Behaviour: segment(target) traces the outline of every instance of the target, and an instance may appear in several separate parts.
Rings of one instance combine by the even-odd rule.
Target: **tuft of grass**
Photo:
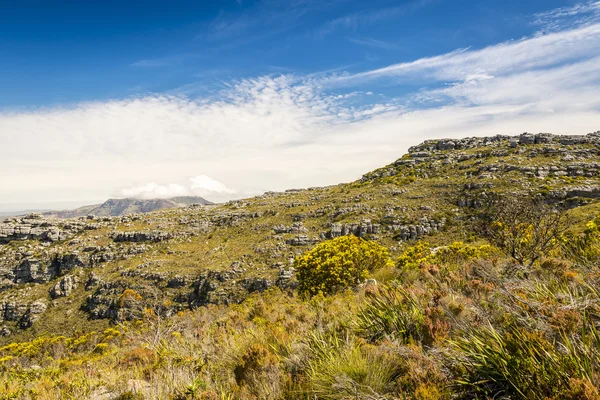
[[[394,392],[396,380],[402,371],[400,362],[393,355],[380,351],[377,347],[348,339],[343,339],[336,335],[317,335],[312,336],[311,344],[314,357],[308,367],[306,374],[306,382],[307,394],[313,398],[328,400],[338,400],[351,398],[370,399],[377,399]]]
[[[457,351],[458,357],[454,365],[455,374],[459,377],[454,382],[461,398],[478,398],[482,396],[493,398],[514,398],[538,400],[551,398],[558,399],[573,391],[572,384],[577,383],[573,378],[583,379],[592,388],[598,376],[598,335],[595,329],[591,330],[587,336],[569,338],[563,345],[557,346],[549,341],[539,332],[530,332],[522,328],[514,326],[500,332],[491,325],[483,328],[474,328],[450,342],[451,346]]]
[[[400,287],[385,287],[380,289],[367,292],[367,303],[357,316],[358,331],[372,343],[384,339],[400,339],[403,343],[422,342],[426,335],[425,330],[425,315],[417,297]]]

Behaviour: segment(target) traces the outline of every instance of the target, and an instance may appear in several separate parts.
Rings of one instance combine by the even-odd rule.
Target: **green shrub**
[[[572,232],[568,232],[562,235],[561,240],[561,245],[563,253],[569,258],[585,265],[595,265],[600,259],[600,216],[597,216],[586,224],[585,230],[580,234],[573,234]]]
[[[433,249],[429,243],[423,241],[419,241],[413,246],[407,248],[398,258],[397,265],[400,269],[407,270],[414,270],[424,263],[435,264],[441,264],[455,266],[463,262],[475,259],[484,258],[489,256],[494,252],[494,248],[487,244],[477,246],[458,241],[454,242],[447,246],[443,246]]]
[[[428,242],[419,241],[413,246],[407,248],[398,258],[397,265],[399,268],[409,270],[418,268],[422,264],[430,259],[432,255],[432,251],[431,247]]]
[[[353,236],[344,236],[329,241],[323,242],[296,259],[295,263],[299,284],[299,292],[304,295],[313,296],[319,293],[330,294],[342,289],[356,285],[364,281],[370,272],[383,267],[392,265],[389,255],[388,249],[375,242],[369,241]]]
[[[462,398],[490,397],[531,399],[566,398],[564,394],[573,391],[573,378],[582,378],[592,386],[588,376],[590,369],[587,365],[598,354],[590,347],[592,339],[589,344],[579,339],[561,346],[562,352],[539,332],[530,332],[522,328],[511,326],[502,334],[490,326],[486,328],[474,329],[455,340],[450,342],[459,354],[457,363],[454,365],[457,378],[455,383]]]
[[[555,209],[537,198],[527,197],[494,195],[490,197],[480,216],[481,218],[477,228],[480,234],[486,238],[493,244],[504,251],[519,263],[531,266],[541,257],[547,254],[557,247],[559,240],[569,224],[569,215],[564,211]]]
[[[398,378],[401,371],[401,366],[398,359],[372,345],[362,345],[352,340],[344,340],[335,335],[315,335],[310,342],[313,357],[306,374],[308,395],[312,398],[332,400],[350,399],[387,398],[383,396],[394,392],[395,388],[394,382]]]
[[[357,320],[359,329],[365,337],[371,341],[377,341],[385,338],[398,339],[405,343],[414,342],[421,342],[425,334],[425,316],[417,298],[402,288],[385,288],[367,293],[368,301],[366,305],[359,314]]]

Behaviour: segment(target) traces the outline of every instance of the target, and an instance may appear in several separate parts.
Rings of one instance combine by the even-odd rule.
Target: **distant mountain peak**
[[[118,216],[136,213],[146,213],[168,208],[177,208],[187,206],[193,204],[209,205],[215,204],[199,196],[181,196],[165,199],[146,199],[128,198],[118,199],[114,198],[106,200],[104,203],[100,204],[85,206],[72,210],[44,212],[44,216],[48,217],[63,218],[71,218],[89,215],[100,216]]]

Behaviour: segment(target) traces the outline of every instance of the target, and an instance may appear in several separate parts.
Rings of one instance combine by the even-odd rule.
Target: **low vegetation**
[[[94,265],[95,279],[84,280],[83,267],[74,267],[71,292],[59,284],[58,296],[29,328],[17,331],[18,320],[8,325],[14,332],[0,344],[0,399],[312,399],[411,400],[468,399],[600,400],[600,207],[596,201],[561,197],[558,188],[592,182],[597,176],[516,176],[514,167],[500,178],[462,179],[519,157],[525,171],[539,171],[523,163],[534,161],[550,170],[556,153],[522,155],[532,147],[506,147],[465,147],[461,169],[443,162],[452,150],[439,150],[439,158],[427,163],[404,164],[408,156],[351,184],[268,196],[215,208],[168,211],[126,222],[123,229],[147,233],[158,226],[171,238],[163,241],[116,245],[110,241],[111,227],[103,226],[77,237],[87,245],[101,242],[115,258]],[[31,300],[48,295],[61,276],[45,283],[24,283],[17,293]],[[598,155],[596,148],[583,144],[577,153]],[[431,147],[426,143],[419,148],[419,158]],[[576,194],[589,189],[566,187]],[[19,250],[13,241],[4,248]],[[194,265],[213,266],[194,271]]]
[[[353,236],[345,236],[324,242],[297,258],[295,262],[299,284],[298,290],[300,294],[312,296],[319,294],[330,294],[346,288],[355,286],[365,281],[369,274],[376,270],[393,265],[389,257],[389,250],[375,242],[369,241]]]

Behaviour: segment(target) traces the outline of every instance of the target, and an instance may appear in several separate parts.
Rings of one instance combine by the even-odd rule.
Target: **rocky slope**
[[[51,211],[42,213],[45,217],[52,218],[75,218],[90,215],[102,217],[107,216],[119,216],[138,213],[146,213],[163,209],[182,207],[193,204],[210,205],[213,203],[201,197],[195,196],[181,196],[167,199],[137,199],[133,198],[119,199],[110,199],[102,204],[84,206],[73,210],[57,211]]]
[[[348,234],[377,239],[397,255],[404,243],[427,237],[432,243],[443,244],[464,234],[461,228],[470,207],[475,206],[487,192],[528,192],[541,196],[550,202],[561,202],[572,208],[581,208],[588,215],[598,210],[597,199],[600,194],[600,131],[584,136],[558,136],[547,134],[428,141],[412,148],[396,162],[365,175],[356,182],[327,187],[266,193],[254,198],[208,207],[192,205],[144,214],[147,209],[138,204],[122,205],[117,201],[108,201],[95,216],[61,219],[38,215],[7,219],[0,224],[0,332],[5,342],[35,336],[43,332],[64,333],[107,326],[110,321],[122,321],[135,318],[136,309],[122,299],[129,293],[136,293],[147,302],[159,304],[166,315],[209,304],[230,304],[240,302],[253,292],[261,292],[275,285],[292,292],[297,284],[292,264],[294,257],[320,241]],[[139,213],[125,216],[106,216],[134,209]]]

